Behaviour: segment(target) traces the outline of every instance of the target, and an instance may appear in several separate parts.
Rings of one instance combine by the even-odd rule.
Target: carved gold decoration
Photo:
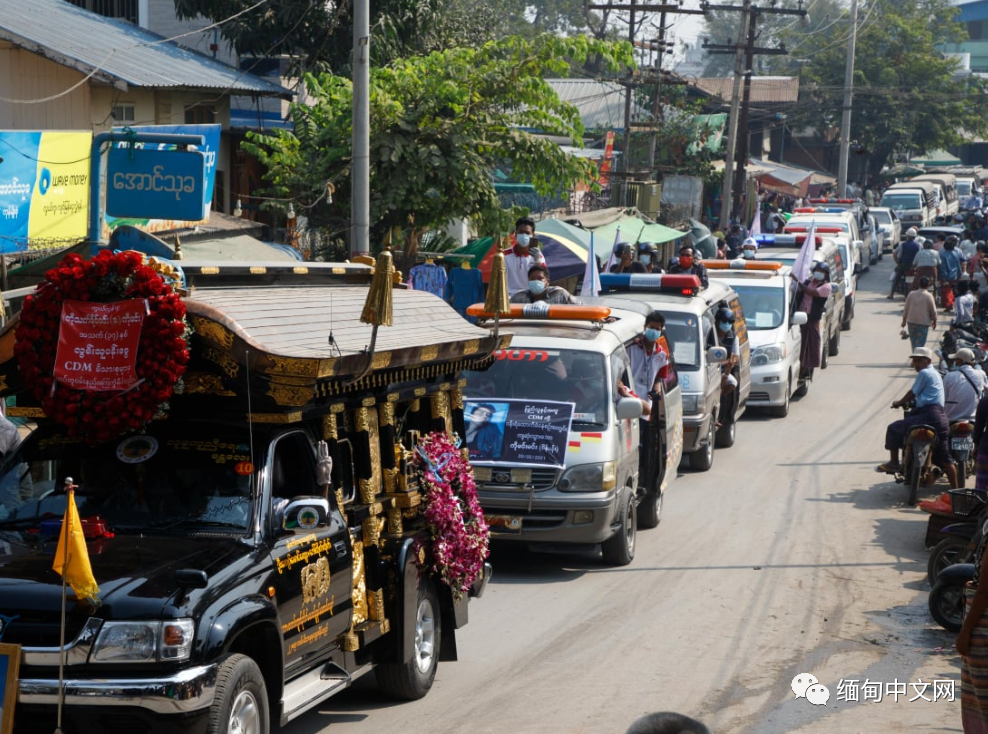
[[[334,492],[337,503],[345,522],[347,521],[347,516],[343,509],[345,505],[342,487],[337,487]]]
[[[42,408],[34,407],[25,407],[11,406],[6,409],[6,414],[13,417],[44,418],[45,414]]]
[[[234,335],[218,323],[201,317],[193,317],[192,321],[195,332],[204,338],[214,342],[225,348],[229,348],[233,345],[234,339]]]
[[[401,493],[390,494],[386,496],[391,499],[394,507],[408,508],[418,506],[421,502],[421,495],[417,492],[405,492]]]
[[[311,387],[304,387],[275,384],[270,384],[267,394],[279,405],[290,406],[304,406],[313,396],[313,391]]]
[[[203,275],[216,275],[220,273],[220,268],[215,266],[205,266],[200,268],[200,273]]]
[[[309,271],[308,267],[301,266],[293,267],[293,273],[299,275],[306,275]]]
[[[373,544],[377,546],[380,542],[382,529],[384,522],[384,518],[378,517],[369,517],[364,520],[362,524],[364,541],[365,545]]]
[[[422,397],[427,393],[427,389],[424,387],[419,387],[414,390],[413,394],[417,397]],[[418,408],[413,409],[418,411]]]
[[[380,630],[382,635],[387,634],[390,630],[390,622],[387,618],[380,620]]]
[[[205,373],[195,372],[187,373],[183,376],[184,390],[185,394],[209,394],[223,396],[234,396],[236,393],[225,388],[220,377],[218,376]]]
[[[6,376],[0,376],[0,391],[4,391],[10,388],[8,384]],[[0,301],[0,306],[2,306],[2,301]]]
[[[353,541],[352,582],[353,624],[357,625],[367,620],[368,614],[366,591],[366,575],[364,561],[363,542]]]
[[[268,355],[271,365],[264,370],[267,374],[281,374],[296,377],[316,377],[319,372],[319,362],[315,360],[284,357]]]
[[[389,402],[382,402],[379,407],[379,413],[378,420],[379,426],[390,426],[394,425],[395,415],[394,404]]]
[[[355,432],[368,432],[369,428],[368,423],[368,409],[364,407],[355,410],[354,414]]]
[[[267,268],[263,266],[251,266],[249,269],[250,274],[255,275],[261,275],[267,273]]]
[[[383,491],[387,493],[391,493],[395,492],[397,485],[398,468],[393,468],[389,469],[385,468],[382,471],[382,477]]]
[[[388,520],[389,528],[388,532],[393,535],[400,535],[403,533],[402,512],[400,508],[394,507],[388,512]]]
[[[370,515],[380,515],[383,511],[383,504],[380,502],[374,502],[368,506],[367,510]]]
[[[368,592],[368,599],[370,610],[370,619],[378,621],[385,619],[384,606],[384,594],[382,588]]]
[[[437,419],[442,418],[448,422],[450,418],[448,394],[444,392],[437,392],[430,397],[431,409],[431,414],[433,419]]]
[[[362,504],[372,504],[375,499],[375,494],[373,486],[370,479],[364,479],[362,478],[358,480],[359,492]]]
[[[239,371],[239,366],[236,361],[224,353],[212,347],[208,347],[203,350],[203,355],[206,359],[215,363],[231,378],[235,378]]]
[[[434,360],[438,357],[439,349],[439,345],[431,345],[433,346],[422,347],[420,356],[421,362],[429,362]]]
[[[336,403],[329,406],[329,411],[334,414],[343,413],[345,409],[345,405],[342,403]]]
[[[302,421],[302,415],[301,410],[282,414],[258,413],[249,413],[249,419],[256,423],[294,423]]]
[[[463,356],[475,354],[478,350],[479,352],[480,340],[478,339],[468,341],[464,344],[463,351]]]
[[[336,267],[332,268],[332,274],[337,275],[344,275],[348,272],[345,268],[341,268]]]
[[[459,410],[463,410],[463,394],[461,389],[457,386],[450,389],[450,397],[453,409]]]
[[[331,413],[323,416],[322,423],[322,437],[327,440],[338,440],[338,425],[337,416]]]
[[[359,639],[357,635],[352,633],[347,633],[344,637],[344,641],[343,646],[345,651],[350,652],[355,652],[359,650]]]
[[[425,563],[425,551],[423,547],[420,547],[418,553],[418,560],[420,565]]]
[[[362,407],[370,408],[375,406],[377,401],[375,397],[366,397],[361,402]]]
[[[329,560],[325,555],[317,559],[314,563],[308,564],[301,569],[301,581],[303,597],[303,602],[307,604],[327,595],[329,591],[331,578]]]
[[[390,365],[392,358],[392,353],[390,352],[383,352],[375,353],[372,359],[372,369],[376,370],[385,368]]]

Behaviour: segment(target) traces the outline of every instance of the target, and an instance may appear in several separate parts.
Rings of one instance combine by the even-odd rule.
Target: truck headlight
[[[616,484],[616,461],[579,465],[566,470],[558,483],[558,488],[565,492],[592,492],[607,491],[614,488]]]
[[[103,624],[91,655],[91,663],[131,663],[187,660],[190,656],[195,626],[192,619],[179,619],[170,621],[128,622],[107,622]]]
[[[684,394],[682,397],[683,412],[687,414],[697,413],[698,400],[699,396],[695,394]]]
[[[787,355],[787,351],[785,343],[778,343],[778,344],[763,346],[753,349],[751,359],[752,366],[759,366],[783,361]]]

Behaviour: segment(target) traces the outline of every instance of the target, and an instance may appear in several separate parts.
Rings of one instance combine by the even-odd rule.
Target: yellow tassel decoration
[[[391,252],[384,251],[379,254],[365,304],[360,318],[361,322],[379,326],[392,326],[392,304],[393,306],[392,285],[394,270]]]
[[[494,313],[502,315],[510,315],[510,308],[509,297],[507,286],[506,267],[503,254],[499,253],[494,256],[492,263],[490,279],[485,302],[485,311],[490,314]]]

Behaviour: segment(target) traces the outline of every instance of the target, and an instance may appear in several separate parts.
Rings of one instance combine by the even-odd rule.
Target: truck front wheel
[[[437,595],[431,582],[423,578],[419,585],[414,629],[405,633],[413,633],[413,649],[411,658],[403,663],[390,663],[380,664],[375,667],[375,676],[380,688],[389,696],[405,700],[416,700],[425,696],[432,686],[436,676],[441,642],[441,627],[440,608]]]
[[[266,687],[261,671],[252,659],[244,655],[234,654],[223,660],[218,671],[214,700],[209,712],[208,734],[248,734],[252,733],[263,734],[269,731],[269,714]]]

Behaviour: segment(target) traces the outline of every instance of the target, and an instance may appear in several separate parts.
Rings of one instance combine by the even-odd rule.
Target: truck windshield
[[[972,182],[968,180],[958,180],[956,183],[956,191],[959,197],[966,197],[971,195]]]
[[[609,395],[617,393],[606,388],[606,367],[603,354],[579,350],[514,347],[496,353],[496,362],[486,371],[464,371],[467,382],[464,393],[467,397],[477,399],[507,398],[549,400],[574,403],[574,422],[605,424],[608,414]]]
[[[179,424],[153,423],[146,434],[128,436],[106,444],[92,446],[68,438],[58,430],[45,427],[35,431],[0,465],[0,524],[62,519],[66,504],[65,484],[69,477],[76,486],[76,501],[82,521],[98,516],[108,524],[110,531],[151,533],[179,527],[185,530],[225,529],[229,532],[245,532],[251,523],[253,506],[252,489],[253,470],[247,433],[220,426]]]
[[[895,194],[887,193],[882,198],[881,203],[883,207],[894,209],[921,209],[920,198],[917,194]]]
[[[769,330],[777,328],[782,324],[785,312],[785,292],[783,287],[771,287],[736,284],[732,286],[741,299],[745,319],[745,323],[748,330]]]

